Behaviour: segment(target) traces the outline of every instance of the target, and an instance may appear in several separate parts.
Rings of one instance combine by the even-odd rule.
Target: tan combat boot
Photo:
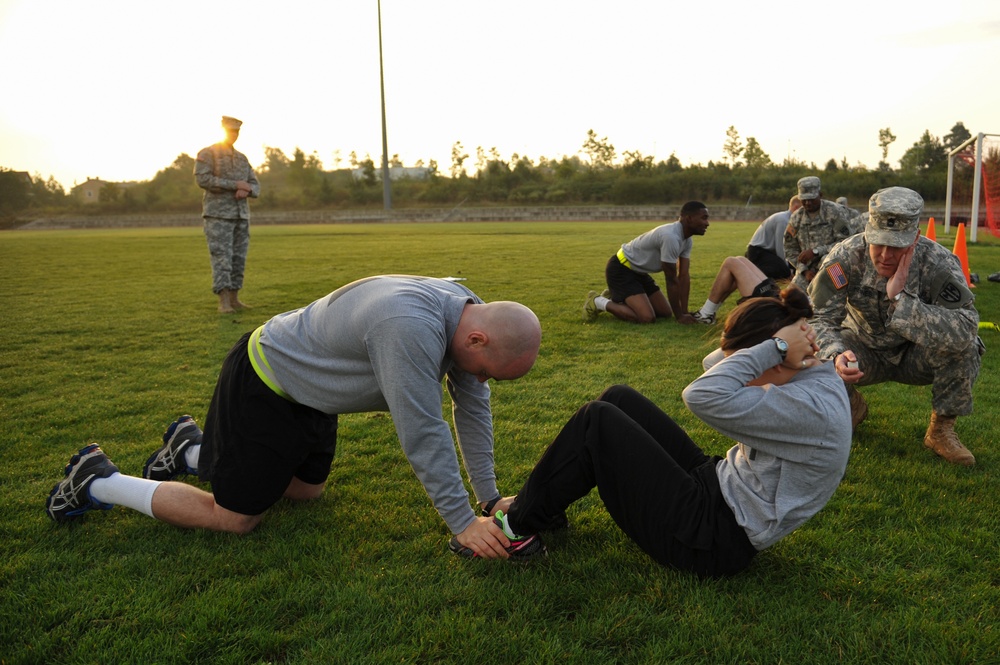
[[[234,313],[236,312],[231,303],[231,291],[228,289],[223,289],[218,293],[219,301],[218,311],[225,314]]]
[[[954,431],[955,416],[943,416],[932,411],[930,423],[924,438],[924,445],[951,463],[966,466],[971,466],[975,464],[975,459],[973,455],[960,441]]]
[[[238,310],[249,309],[253,307],[240,301],[238,297],[238,290],[230,290],[230,304],[234,309]]]
[[[866,401],[858,390],[853,386],[848,386],[851,413],[852,431],[856,430],[857,426],[866,419],[868,412],[868,407]]]

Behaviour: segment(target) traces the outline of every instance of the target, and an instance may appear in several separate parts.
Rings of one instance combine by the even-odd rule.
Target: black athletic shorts
[[[794,273],[791,267],[783,256],[779,256],[773,252],[758,246],[748,245],[745,256],[761,270],[765,275],[774,279],[788,279],[792,277]]]
[[[768,277],[761,281],[754,289],[750,295],[741,298],[736,302],[739,304],[750,299],[764,297],[780,297],[780,289],[774,280]]]
[[[245,515],[260,515],[281,498],[293,477],[309,484],[321,484],[327,479],[335,452],[337,429],[337,417],[280,397],[261,380],[251,365],[247,351],[248,333],[236,343],[224,360],[205,422],[198,472],[199,477],[210,482],[216,503],[223,508]]]
[[[626,298],[645,293],[648,297],[661,290],[650,275],[637,272],[622,265],[616,254],[609,259],[606,268],[606,280],[611,294],[611,298],[614,302],[623,303]]]

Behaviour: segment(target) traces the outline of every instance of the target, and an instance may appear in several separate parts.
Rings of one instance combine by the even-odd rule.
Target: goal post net
[[[964,223],[968,229],[970,242],[976,242],[978,226],[983,226],[996,236],[1000,236],[1000,134],[989,134],[979,133],[949,153],[946,210],[944,224],[946,234],[952,225]]]

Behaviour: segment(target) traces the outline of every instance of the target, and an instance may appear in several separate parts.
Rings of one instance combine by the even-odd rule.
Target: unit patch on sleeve
[[[930,294],[933,304],[949,309],[957,309],[963,307],[967,304],[974,301],[974,296],[963,280],[959,283],[949,271],[940,271],[931,282]]]
[[[955,284],[947,283],[941,290],[938,295],[938,298],[944,302],[951,304],[958,303],[961,299],[961,293]]]

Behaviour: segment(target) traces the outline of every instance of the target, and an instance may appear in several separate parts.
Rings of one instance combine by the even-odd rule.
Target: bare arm
[[[681,257],[677,264],[661,263],[666,283],[668,301],[678,322],[684,324],[697,323],[688,311],[688,305],[690,286],[690,259]]]

